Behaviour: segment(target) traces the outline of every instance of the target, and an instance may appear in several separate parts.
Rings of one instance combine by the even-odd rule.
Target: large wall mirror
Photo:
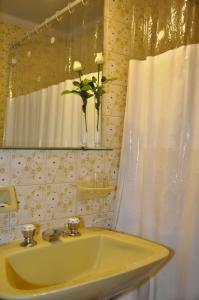
[[[82,107],[81,98],[77,95],[61,95],[63,89],[73,89],[73,82],[77,75],[73,70],[73,63],[77,60],[83,64],[85,78],[91,78],[96,75],[97,69],[95,62],[96,53],[103,52],[103,19],[104,1],[100,0],[93,1],[89,0],[81,1],[72,8],[70,4],[77,1],[58,0],[54,1],[44,0],[40,1],[12,0],[0,0],[0,38],[1,42],[0,53],[0,136],[0,145],[4,147],[44,148],[75,147],[80,147],[82,143],[84,117],[82,113]],[[87,147],[93,147],[96,123],[96,114],[94,96],[88,99],[87,114],[88,126]],[[58,12],[69,4],[69,9],[63,15],[59,16]],[[55,15],[54,21],[49,22],[50,17]],[[44,26],[37,27],[44,22]],[[30,34],[31,30],[35,32]]]

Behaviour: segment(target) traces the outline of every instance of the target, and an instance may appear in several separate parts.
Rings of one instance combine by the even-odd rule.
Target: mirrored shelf
[[[112,148],[104,147],[99,147],[95,148],[89,147],[18,147],[6,146],[4,147],[0,147],[0,150],[71,150],[92,151],[109,151],[113,150]]]

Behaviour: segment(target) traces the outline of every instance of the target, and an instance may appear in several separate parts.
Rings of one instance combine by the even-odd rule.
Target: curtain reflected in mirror
[[[62,17],[58,18],[32,35],[28,35],[26,28],[20,28],[18,38],[12,42],[9,52],[8,62],[9,66],[7,97],[4,121],[3,146],[24,147],[77,147],[81,146],[81,142],[83,118],[81,108],[82,104],[80,96],[70,94],[70,95],[61,96],[61,92],[65,89],[73,89],[72,83],[77,76],[74,72],[72,68],[74,61],[78,60],[82,63],[86,77],[92,76],[97,70],[95,59],[96,54],[103,51],[103,1],[98,0],[96,1],[88,1],[86,5],[80,4],[73,8],[71,12],[65,13]],[[88,102],[87,116],[88,120],[88,133],[87,144],[90,148],[94,146],[95,116],[95,110],[94,99],[90,98]],[[14,31],[17,26],[13,26]]]
[[[73,94],[65,95],[61,96],[62,91],[66,89],[74,89],[73,80],[69,79],[65,81],[31,93],[11,98],[8,99],[7,103],[5,119],[4,144],[6,146],[21,147],[22,144],[25,147],[78,147],[82,146],[82,141],[84,125],[85,120],[82,111],[82,101],[79,95]],[[95,99],[93,97],[88,99],[87,110],[87,120],[88,128],[87,147],[94,147],[96,125],[97,123],[95,109]],[[96,72],[87,75],[87,78],[92,78],[92,76],[97,76]]]

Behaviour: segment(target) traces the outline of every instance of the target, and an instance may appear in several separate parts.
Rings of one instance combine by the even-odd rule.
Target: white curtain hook
[[[55,13],[56,19],[59,23],[60,22],[62,18],[63,17],[58,17],[58,15],[59,11],[58,11]]]
[[[45,23],[46,28],[48,28],[48,18],[47,20],[46,18]]]
[[[71,9],[70,4],[68,4],[68,10],[70,14],[72,14],[72,10]]]
[[[34,29],[37,34],[39,33],[38,26],[35,26]]]

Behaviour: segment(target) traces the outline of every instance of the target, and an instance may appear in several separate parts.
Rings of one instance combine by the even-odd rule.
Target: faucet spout
[[[59,240],[60,236],[64,235],[65,233],[64,229],[48,229],[43,232],[42,233],[42,239],[49,242],[53,242]]]

